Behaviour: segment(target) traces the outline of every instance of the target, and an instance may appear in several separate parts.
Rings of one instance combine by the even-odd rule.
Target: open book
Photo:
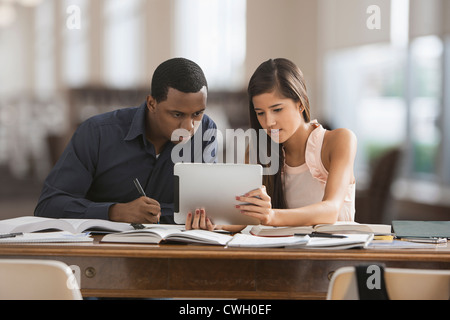
[[[232,247],[286,247],[295,245],[299,246],[308,244],[309,236],[302,237],[298,236],[294,237],[273,237],[267,238],[259,237],[247,234],[242,234],[238,233],[233,236],[224,233],[204,230],[184,230],[178,226],[163,226],[159,227],[154,225],[149,228],[105,235],[100,242],[136,243],[158,244],[162,242],[181,242],[194,244],[217,245]]]
[[[225,246],[233,237],[231,235],[222,233],[204,230],[184,230],[178,226],[160,226],[155,225],[150,228],[108,234],[103,237],[101,241],[102,242],[134,243],[158,244],[161,242],[175,241],[177,242],[219,245]]]
[[[90,230],[118,232],[135,229],[130,224],[97,219],[58,219],[30,216],[26,216],[22,217],[3,220],[0,221],[0,233],[18,233],[16,232],[28,233],[47,230],[56,230],[67,231],[75,234]]]
[[[361,224],[356,222],[346,221],[339,221],[334,224],[321,224],[313,226],[282,227],[274,227],[258,225],[251,228],[249,232],[253,235],[269,237],[274,236],[291,236],[295,234],[310,234],[314,232],[327,233],[337,233],[341,234],[358,233],[358,234],[365,233],[371,233],[375,235],[386,235],[391,234],[391,225],[375,224]]]
[[[144,229],[105,235],[101,241],[103,242],[158,244],[164,242],[180,242],[194,244],[217,245],[230,247],[249,248],[273,248],[277,247],[314,249],[341,249],[366,247],[373,237],[373,234],[349,234],[342,238],[323,238],[304,236],[278,237],[260,237],[245,233],[239,233],[232,236],[227,234],[212,231],[200,230],[184,230],[178,226],[160,226],[152,225],[151,227]]]

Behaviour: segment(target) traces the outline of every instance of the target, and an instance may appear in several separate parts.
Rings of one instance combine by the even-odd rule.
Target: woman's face
[[[293,135],[304,121],[300,110],[301,108],[301,103],[288,98],[284,98],[275,91],[270,93],[264,93],[260,95],[254,96],[252,100],[256,116],[261,126],[274,141],[278,143],[284,143]]]

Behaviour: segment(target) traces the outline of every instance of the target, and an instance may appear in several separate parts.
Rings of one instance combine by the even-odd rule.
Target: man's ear
[[[150,112],[154,112],[156,109],[156,104],[157,104],[155,99],[150,95],[148,96],[147,97],[147,108]]]

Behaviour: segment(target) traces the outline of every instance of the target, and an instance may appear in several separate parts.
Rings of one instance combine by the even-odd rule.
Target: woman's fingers
[[[200,229],[207,229],[207,227],[206,214],[204,209],[200,209],[200,217],[199,221]]]
[[[196,209],[194,214],[193,217],[192,225],[192,229],[199,229],[200,221],[200,213],[199,209]]]
[[[193,217],[192,212],[188,212],[186,219],[185,228],[187,230],[191,230],[192,228],[192,221]]]
[[[242,206],[248,204],[249,204],[262,207],[270,208],[271,206],[271,205],[270,201],[266,201],[258,198],[250,197],[244,197],[240,196],[242,197],[236,197],[236,201],[237,200],[243,203],[235,207]]]
[[[252,204],[250,205],[258,206],[264,208],[271,208],[271,199],[269,195],[267,194],[265,186],[261,187],[263,188],[256,189],[251,191],[243,196],[237,196],[236,199],[237,200],[243,203],[243,204],[238,206],[244,206],[247,204]]]
[[[244,204],[246,205],[236,205],[236,208],[242,211],[248,211],[257,212],[262,214],[266,212],[268,208],[254,205],[248,204]]]
[[[208,218],[206,216],[206,222],[207,230],[212,231],[216,228],[216,225],[212,223],[212,221]]]
[[[186,230],[199,229],[210,230],[210,231],[214,230],[216,226],[214,225],[210,219],[206,216],[206,212],[205,209],[196,209],[194,215],[192,212],[188,212],[188,213],[185,226]]]
[[[249,192],[243,196],[236,197],[236,200],[240,201],[243,203],[235,206],[241,211],[241,213],[251,217],[257,218],[262,224],[266,224],[270,221],[272,216],[274,212],[272,209],[271,199],[267,192],[266,188],[264,185],[262,188],[256,189]]]
[[[271,199],[269,195],[267,194],[266,187],[264,186],[261,187],[263,188],[256,189],[249,192],[242,196],[237,196],[239,197],[252,198],[258,198],[264,201],[271,201]]]

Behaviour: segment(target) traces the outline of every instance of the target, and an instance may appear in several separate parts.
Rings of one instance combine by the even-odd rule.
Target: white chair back
[[[81,300],[82,298],[79,286],[71,269],[65,264],[59,261],[43,260],[18,260],[0,259],[0,300]]]

